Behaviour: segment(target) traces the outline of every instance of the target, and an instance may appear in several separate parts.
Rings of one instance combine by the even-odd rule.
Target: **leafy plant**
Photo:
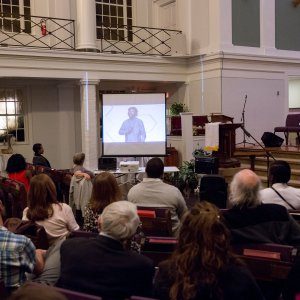
[[[183,103],[175,102],[170,106],[170,113],[172,116],[176,116],[178,115],[182,112],[186,112],[188,111],[188,107]]]
[[[210,157],[211,155],[211,153],[206,151],[202,148],[197,148],[199,149],[195,149],[192,154],[195,159],[197,158],[206,157]]]

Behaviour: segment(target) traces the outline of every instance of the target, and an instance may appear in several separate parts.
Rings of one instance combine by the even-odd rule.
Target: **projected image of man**
[[[128,116],[129,118],[123,122],[119,132],[120,135],[125,135],[125,142],[144,142],[146,138],[146,134],[144,125],[142,120],[138,118],[137,119],[138,111],[136,107],[129,107],[128,112]]]

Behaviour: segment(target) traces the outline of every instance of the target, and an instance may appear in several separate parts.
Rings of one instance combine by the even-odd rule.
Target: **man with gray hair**
[[[260,178],[251,170],[246,169],[237,173],[232,180],[230,187],[230,196],[229,200],[232,208],[224,212],[224,216],[226,223],[232,234],[232,243],[236,244],[251,243],[273,243],[300,246],[300,227],[289,215],[285,207],[275,204],[262,204],[259,195],[261,184]]]
[[[98,222],[100,234],[95,238],[74,238],[66,240],[61,247],[61,274],[58,285],[64,288],[100,296],[104,299],[121,299],[128,298],[132,295],[146,296],[150,296],[152,291],[152,280],[154,273],[154,266],[151,260],[141,255],[124,249],[124,243],[134,235],[140,222],[135,205],[127,201],[117,201],[107,206],[99,218]]]

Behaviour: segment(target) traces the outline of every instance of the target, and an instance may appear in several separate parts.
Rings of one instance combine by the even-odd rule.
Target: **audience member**
[[[28,170],[26,170],[26,162],[24,157],[20,154],[12,154],[14,155],[10,156],[7,162],[6,172],[7,172],[9,178],[20,182],[24,184],[26,191],[30,190],[29,189],[29,185],[31,176],[31,172]]]
[[[68,239],[61,245],[61,276],[58,283],[61,287],[87,293],[98,295],[105,299],[122,299],[130,297],[132,295],[149,296],[152,291],[152,278],[154,274],[154,267],[152,262],[147,258],[136,253],[124,250],[123,244],[134,235],[140,222],[135,205],[127,201],[117,201],[107,206],[103,211],[99,218],[100,234],[97,238],[90,239],[82,238],[76,238]]]
[[[232,180],[230,187],[230,194],[229,201],[233,207],[223,213],[227,224],[231,231],[233,243],[274,243],[298,246],[300,245],[300,227],[288,213],[285,207],[275,204],[262,204],[259,196],[259,192],[261,184],[259,177],[251,170],[246,169],[237,173]]]
[[[24,209],[23,216],[23,220],[31,220],[44,227],[47,233],[50,244],[53,244],[58,239],[66,237],[71,231],[78,230],[79,227],[75,220],[73,213],[69,205],[63,203],[59,203],[57,200],[56,188],[51,178],[45,174],[40,174],[33,177],[30,184],[30,189],[28,195],[28,207]]]
[[[27,283],[23,285],[23,286],[13,293],[9,300],[67,300],[67,299],[64,295],[57,291],[52,287],[46,286],[48,285],[36,285],[31,283]]]
[[[39,165],[44,166],[50,168],[51,168],[51,166],[49,162],[42,154],[44,153],[44,149],[41,143],[36,143],[35,145],[34,143],[32,150],[33,148],[34,154],[33,161],[33,165]]]
[[[114,175],[108,172],[103,172],[98,175],[94,178],[93,184],[92,193],[90,201],[85,210],[84,215],[84,223],[83,228],[85,231],[98,232],[98,218],[101,213],[106,206],[113,202],[117,201],[122,200],[122,194]]]
[[[269,181],[272,187],[264,189],[260,192],[260,196],[263,203],[270,203],[279,204],[285,206],[288,210],[295,209],[300,209],[300,189],[295,188],[288,185],[291,175],[291,169],[289,163],[281,160],[277,160],[272,163],[269,169]]]
[[[158,273],[155,279],[155,296],[161,299],[170,299],[174,300],[181,299],[187,300],[198,299],[208,299],[215,300],[219,299],[228,300],[235,300],[247,299],[252,300],[264,298],[251,274],[245,269],[231,252],[229,232],[222,220],[218,210],[214,205],[207,202],[202,202],[195,205],[183,218],[182,224],[180,229],[177,247],[169,260],[160,263]]]
[[[172,223],[172,230],[175,235],[178,231],[180,223],[180,219],[184,213],[187,209],[185,201],[180,191],[175,187],[171,185],[164,183],[161,178],[162,178],[164,171],[164,164],[160,158],[155,157],[149,160],[146,166],[146,178],[144,178],[142,182],[136,185],[131,188],[128,194],[128,199],[129,201],[138,205],[152,207],[150,206],[171,207]]]
[[[94,173],[88,170],[84,167],[83,166],[85,159],[85,153],[81,152],[80,153],[76,153],[73,157],[73,161],[74,165],[73,164],[72,172],[74,173],[78,172],[87,174],[91,177],[89,178],[94,178]]]
[[[44,261],[43,256],[45,251],[40,249],[36,250],[33,244],[30,239],[22,235],[18,235],[11,232],[6,229],[3,225],[4,206],[0,200],[0,278],[4,281],[4,285],[8,292],[13,290],[19,287],[25,282],[26,278],[25,273],[30,273],[34,272],[39,275],[43,269],[44,265]]]

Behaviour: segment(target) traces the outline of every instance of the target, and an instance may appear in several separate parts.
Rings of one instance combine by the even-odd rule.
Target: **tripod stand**
[[[247,142],[246,138],[246,134],[244,128],[245,130],[245,111],[247,99],[247,94],[246,94],[244,99],[244,103],[243,107],[241,120],[242,124],[242,126],[241,126],[243,130],[243,140],[242,142],[235,144],[237,145],[241,144],[244,145],[244,149],[246,146],[246,144],[253,145],[253,146],[256,144],[248,142]]]

